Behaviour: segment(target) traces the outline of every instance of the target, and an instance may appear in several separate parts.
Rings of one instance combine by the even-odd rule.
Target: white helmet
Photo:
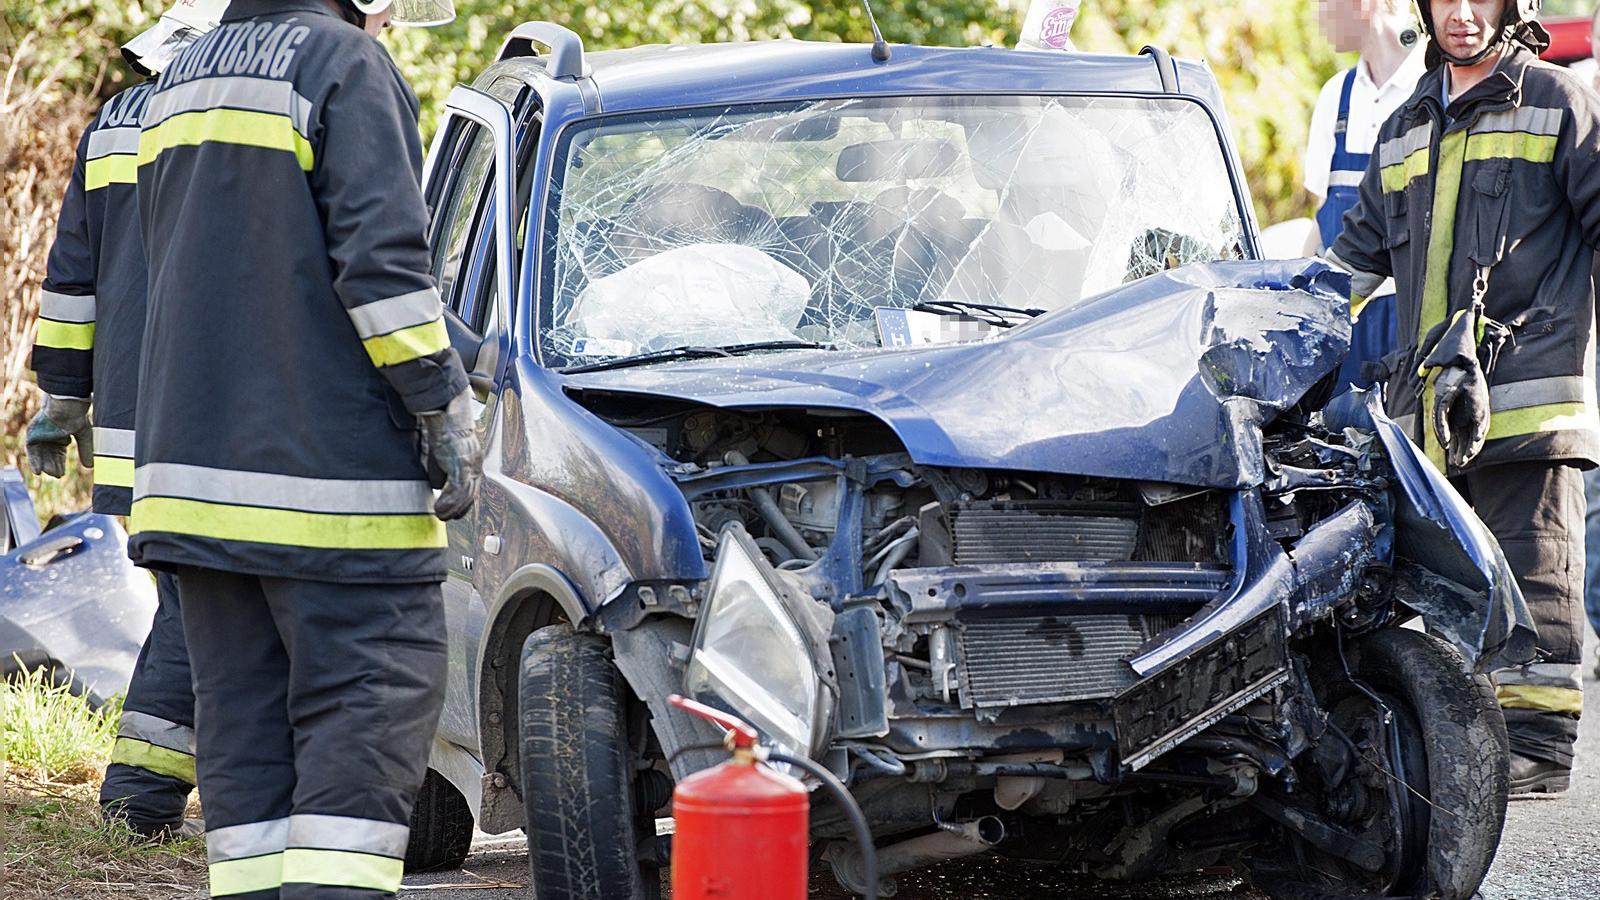
[[[373,15],[393,7],[391,23],[396,26],[406,26],[425,27],[443,25],[453,21],[456,15],[453,0],[344,0],[364,15]]]
[[[122,46],[122,52],[129,65],[144,76],[159,75],[179,53],[199,37],[216,28],[228,5],[228,0],[177,0],[154,26],[135,37]]]

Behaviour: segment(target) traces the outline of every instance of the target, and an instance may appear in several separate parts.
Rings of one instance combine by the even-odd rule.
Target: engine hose
[[[815,561],[819,556],[794,526],[784,515],[770,491],[763,487],[750,487],[749,494],[758,510],[776,538],[798,557],[807,561]],[[737,451],[728,451],[724,456],[726,463],[736,466],[746,466],[750,464],[748,458]]]
[[[865,888],[863,896],[868,900],[878,900],[878,860],[869,827],[861,809],[847,789],[829,770],[808,758],[792,756],[775,752],[768,754],[767,759],[771,762],[790,765],[803,770],[817,779],[834,796],[849,819],[862,860],[862,871]]]

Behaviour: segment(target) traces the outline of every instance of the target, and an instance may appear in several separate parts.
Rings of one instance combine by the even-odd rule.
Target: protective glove
[[[440,410],[418,414],[421,438],[421,459],[431,476],[436,472],[442,474],[442,490],[435,500],[434,512],[439,519],[449,521],[465,515],[474,505],[482,473],[483,453],[477,434],[470,393],[464,390]]]
[[[70,442],[76,439],[81,465],[86,468],[93,468],[93,438],[89,412],[91,401],[87,399],[46,395],[43,409],[31,420],[25,436],[26,451],[32,470],[59,478],[65,475],[67,449]]]
[[[1470,367],[1449,367],[1440,371],[1435,380],[1435,401],[1432,411],[1434,431],[1447,454],[1449,464],[1454,470],[1464,468],[1482,449],[1488,435],[1490,420],[1490,398],[1489,389],[1481,369],[1475,365]]]
[[[1463,468],[1481,452],[1488,435],[1491,414],[1488,375],[1509,332],[1503,325],[1484,316],[1480,300],[1469,309],[1461,311],[1430,333],[1431,349],[1418,372],[1424,387],[1431,373],[1433,378],[1434,401],[1432,409],[1422,411],[1431,417],[1433,435],[1446,452],[1448,465],[1454,469]]]

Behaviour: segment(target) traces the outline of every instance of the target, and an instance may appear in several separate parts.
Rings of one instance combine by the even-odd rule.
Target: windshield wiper
[[[930,300],[919,302],[908,308],[914,311],[934,313],[961,315],[1001,327],[1009,327],[1019,324],[1015,319],[1007,316],[1022,316],[1032,319],[1044,314],[1047,310],[1035,308],[1020,308],[1002,305],[960,300]]]
[[[565,375],[642,365],[678,359],[718,357],[731,357],[745,353],[770,350],[825,349],[825,345],[799,340],[775,340],[720,346],[702,346],[690,345],[614,358],[565,368],[561,370]]]

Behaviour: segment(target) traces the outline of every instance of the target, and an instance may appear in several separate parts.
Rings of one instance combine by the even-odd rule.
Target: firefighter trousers
[[[126,696],[111,759],[100,794],[100,802],[107,818],[123,818],[139,834],[154,837],[174,831],[181,825],[188,797],[196,782],[194,750],[194,700],[188,651],[184,636],[176,575],[160,572],[156,576],[158,606],[150,632],[140,650]]]
[[[195,677],[199,785],[204,805],[211,896],[256,900],[352,900],[393,896],[400,884],[412,806],[421,783],[443,700],[446,654],[441,588],[437,583],[387,585],[334,583],[256,576],[190,568],[178,571],[185,604],[184,622]]]
[[[1513,751],[1531,758],[1571,767],[1582,703],[1581,659],[1583,636],[1585,497],[1581,471],[1574,465],[1549,460],[1484,466],[1452,480],[1498,541],[1518,582],[1538,630],[1538,655],[1531,664],[1494,673],[1498,699],[1505,715]]]

